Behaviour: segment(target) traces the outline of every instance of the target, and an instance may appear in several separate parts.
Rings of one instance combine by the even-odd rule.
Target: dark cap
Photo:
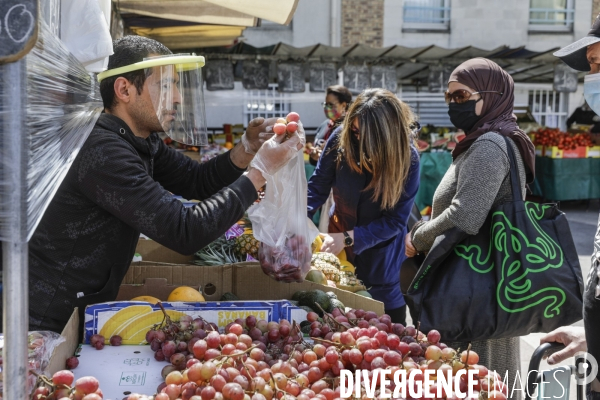
[[[587,58],[587,46],[600,42],[600,14],[599,14],[587,36],[553,53],[553,55],[562,59],[567,65],[576,70],[581,71],[590,71],[590,67]]]

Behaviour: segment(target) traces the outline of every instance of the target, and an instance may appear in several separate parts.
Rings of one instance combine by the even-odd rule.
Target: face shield
[[[164,131],[172,140],[191,146],[208,146],[208,141],[203,90],[203,84],[201,68],[204,64],[204,57],[191,54],[179,54],[146,58],[142,61],[131,65],[102,72],[98,76],[99,81],[111,76],[115,76],[128,72],[141,69],[145,70],[146,80],[144,90],[147,90],[157,119],[156,129]]]

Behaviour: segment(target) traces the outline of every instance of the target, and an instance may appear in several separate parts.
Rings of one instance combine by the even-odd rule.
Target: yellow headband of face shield
[[[144,69],[160,66],[171,65],[175,65],[178,71],[187,71],[203,67],[205,64],[205,60],[203,56],[187,55],[175,55],[173,56],[166,56],[149,59],[129,65],[104,71],[98,74],[98,82],[110,77],[123,74],[134,71]]]

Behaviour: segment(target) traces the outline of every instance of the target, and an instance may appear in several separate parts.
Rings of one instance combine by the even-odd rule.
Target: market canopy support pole
[[[2,102],[0,106],[3,111],[0,139],[2,154],[3,174],[0,178],[7,187],[5,203],[8,209],[3,210],[8,217],[4,225],[5,232],[0,232],[0,237],[6,237],[10,234],[11,241],[2,242],[3,268],[3,321],[4,345],[2,350],[3,362],[2,376],[4,384],[4,400],[20,400],[29,398],[27,387],[28,365],[28,255],[27,232],[27,169],[30,144],[25,125],[25,118],[27,101],[26,92],[26,60],[21,60],[0,66],[0,78],[2,82]]]

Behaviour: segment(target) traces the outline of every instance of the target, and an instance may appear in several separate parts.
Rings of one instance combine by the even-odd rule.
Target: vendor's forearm
[[[265,179],[260,171],[254,168],[251,168],[246,172],[243,174],[252,182],[254,186],[257,191],[261,189],[266,183]]]
[[[244,147],[240,142],[231,150],[230,155],[231,160],[234,164],[236,166],[243,169],[247,168],[250,163],[254,157],[254,155],[250,154],[245,151]]]

